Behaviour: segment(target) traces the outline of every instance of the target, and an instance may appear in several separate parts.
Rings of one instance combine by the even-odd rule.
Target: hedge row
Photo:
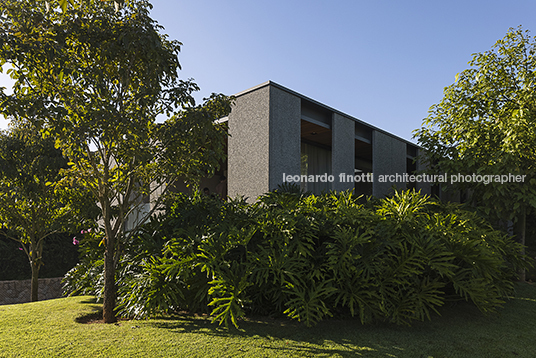
[[[475,214],[455,204],[442,204],[413,191],[400,192],[389,198],[365,201],[349,192],[317,196],[304,194],[293,188],[286,188],[264,195],[252,206],[241,200],[225,202],[198,195],[191,198],[179,193],[171,202],[165,214],[153,220],[125,242],[123,255],[118,270],[118,296],[120,313],[127,316],[143,317],[183,310],[211,312],[216,322],[237,324],[237,320],[247,313],[282,314],[310,325],[332,315],[349,315],[357,317],[364,323],[380,320],[409,325],[412,321],[428,319],[447,301],[464,300],[472,302],[484,313],[493,312],[513,290],[517,270],[527,265],[528,259],[520,254],[521,247],[509,237],[493,228]],[[68,292],[100,295],[102,291],[102,261],[96,245],[99,238],[87,242],[85,259],[66,276],[66,288]]]

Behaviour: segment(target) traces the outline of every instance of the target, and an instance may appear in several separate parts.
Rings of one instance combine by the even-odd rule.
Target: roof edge
[[[238,97],[249,93],[268,86],[272,86],[295,96],[313,103],[335,113],[353,120],[372,129],[397,139],[406,143],[417,147],[418,148],[423,149],[419,145],[373,125],[336,109],[311,98],[306,96],[270,80],[267,81],[255,86],[240,92],[233,96]]]

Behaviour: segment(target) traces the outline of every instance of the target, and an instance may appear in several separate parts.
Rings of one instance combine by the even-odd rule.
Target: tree
[[[82,208],[91,206],[74,204],[81,203],[86,204],[83,192],[70,187],[62,187],[61,183],[62,171],[68,168],[67,163],[60,150],[56,149],[52,138],[45,139],[28,123],[19,122],[14,124],[8,132],[0,133],[0,225],[5,236],[19,242],[28,257],[31,269],[31,301],[38,301],[38,283],[39,271],[42,264],[42,257],[44,242],[47,237],[58,232],[72,232],[83,223]]]
[[[199,87],[190,80],[184,81],[178,78],[180,43],[160,33],[161,27],[149,16],[150,4],[142,0],[132,0],[123,4],[93,0],[87,1],[70,1],[71,5],[60,11],[50,2],[48,11],[43,1],[8,1],[2,4],[2,38],[4,45],[0,50],[0,60],[12,64],[11,76],[16,80],[13,96],[2,94],[0,108],[5,113],[16,116],[35,114],[44,134],[52,136],[72,164],[68,172],[71,178],[91,191],[101,210],[105,250],[104,260],[105,280],[103,310],[104,322],[115,322],[115,270],[125,237],[157,210],[164,194],[179,180],[194,182],[200,177],[211,175],[224,157],[224,144],[227,133],[223,124],[214,121],[230,113],[230,99],[222,95],[213,95],[201,105],[196,106],[192,94]],[[145,212],[139,208],[147,197],[153,200],[152,210]],[[126,222],[135,215],[139,217],[127,231]],[[157,116],[167,114],[169,119],[162,123],[156,122]]]
[[[491,217],[504,223],[510,221],[514,223],[516,235],[521,243],[525,243],[526,214],[536,206],[536,40],[520,27],[512,29],[487,52],[474,54],[469,68],[458,74],[455,83],[445,88],[444,97],[440,103],[431,107],[428,117],[424,120],[423,127],[415,132],[417,139],[426,152],[428,165],[432,170],[454,174],[471,175],[471,181],[453,182],[452,188],[471,191],[470,201]],[[522,182],[508,177],[508,182],[503,182],[497,175],[524,175]]]

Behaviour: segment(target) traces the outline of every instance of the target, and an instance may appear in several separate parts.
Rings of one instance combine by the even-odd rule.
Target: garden
[[[286,187],[264,195],[253,205],[241,200],[224,201],[204,195],[173,194],[166,201],[166,210],[145,225],[124,244],[117,270],[119,318],[115,324],[104,324],[102,318],[103,268],[101,234],[92,230],[77,236],[81,261],[64,277],[65,289],[74,296],[52,300],[0,307],[0,344],[2,357],[173,356],[211,357],[232,356],[255,357],[304,356],[431,357],[530,357],[536,348],[531,337],[536,325],[536,287],[528,283],[515,283],[518,270],[529,265],[520,252],[520,246],[459,204],[441,203],[414,191],[397,192],[391,198],[365,199],[348,192],[315,196],[301,192],[295,187]]]
[[[249,314],[290,318],[311,326],[328,318],[354,317],[363,324],[381,322],[403,325],[430,319],[437,314],[440,307],[460,301],[472,302],[484,315],[494,312],[514,293],[515,281],[520,270],[529,267],[531,261],[522,253],[522,246],[459,204],[442,203],[414,191],[397,192],[391,197],[380,199],[365,199],[350,192],[330,193],[317,196],[301,192],[298,187],[287,186],[261,196],[253,205],[239,199],[224,201],[200,194],[190,196],[180,193],[168,197],[166,211],[153,218],[125,242],[117,268],[118,313],[124,317],[145,318],[185,311],[211,314],[213,322],[238,328],[240,319]],[[80,242],[83,252],[80,263],[65,275],[66,293],[92,295],[102,299],[103,281],[101,235],[88,233]]]
[[[525,280],[534,251],[524,249],[534,235],[534,210],[536,202],[533,95],[536,40],[520,28],[513,29],[488,52],[474,55],[471,69],[461,72],[415,134],[427,157],[421,158],[431,174],[451,173],[489,175],[507,174],[527,176],[527,183],[455,183],[449,187],[465,204],[443,202],[414,190],[395,191],[385,198],[362,197],[350,191],[313,195],[291,185],[281,186],[250,203],[241,197],[222,200],[193,191],[191,196],[172,189],[183,182],[194,188],[201,178],[213,177],[225,159],[229,127],[222,118],[229,117],[235,98],[215,93],[197,104],[193,93],[200,89],[194,81],[179,79],[181,43],[160,32],[162,28],[150,15],[149,1],[60,1],[4,0],[1,5],[0,62],[14,81],[12,94],[0,89],[0,114],[11,120],[9,129],[0,133],[0,233],[9,240],[0,242],[4,262],[15,263],[17,254],[25,254],[26,269],[2,267],[1,273],[15,279],[31,276],[31,303],[0,306],[0,357],[99,356],[258,356],[531,357],[536,349],[533,338],[536,321],[536,288]],[[63,274],[66,298],[38,302],[38,276],[59,274]]]

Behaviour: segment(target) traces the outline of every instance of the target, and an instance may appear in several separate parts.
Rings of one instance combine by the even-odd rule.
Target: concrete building
[[[227,193],[230,197],[243,196],[252,202],[260,195],[276,188],[285,182],[297,180],[303,188],[318,194],[323,191],[353,189],[359,194],[382,196],[387,194],[395,187],[399,188],[416,187],[428,195],[432,189],[427,183],[405,183],[403,178],[419,169],[419,164],[414,161],[419,152],[419,147],[412,143],[273,82],[269,81],[235,95],[236,103],[227,119],[229,124],[228,160],[222,167],[216,178],[208,179],[201,183],[201,188],[206,186],[213,192],[221,174],[227,177]]]

